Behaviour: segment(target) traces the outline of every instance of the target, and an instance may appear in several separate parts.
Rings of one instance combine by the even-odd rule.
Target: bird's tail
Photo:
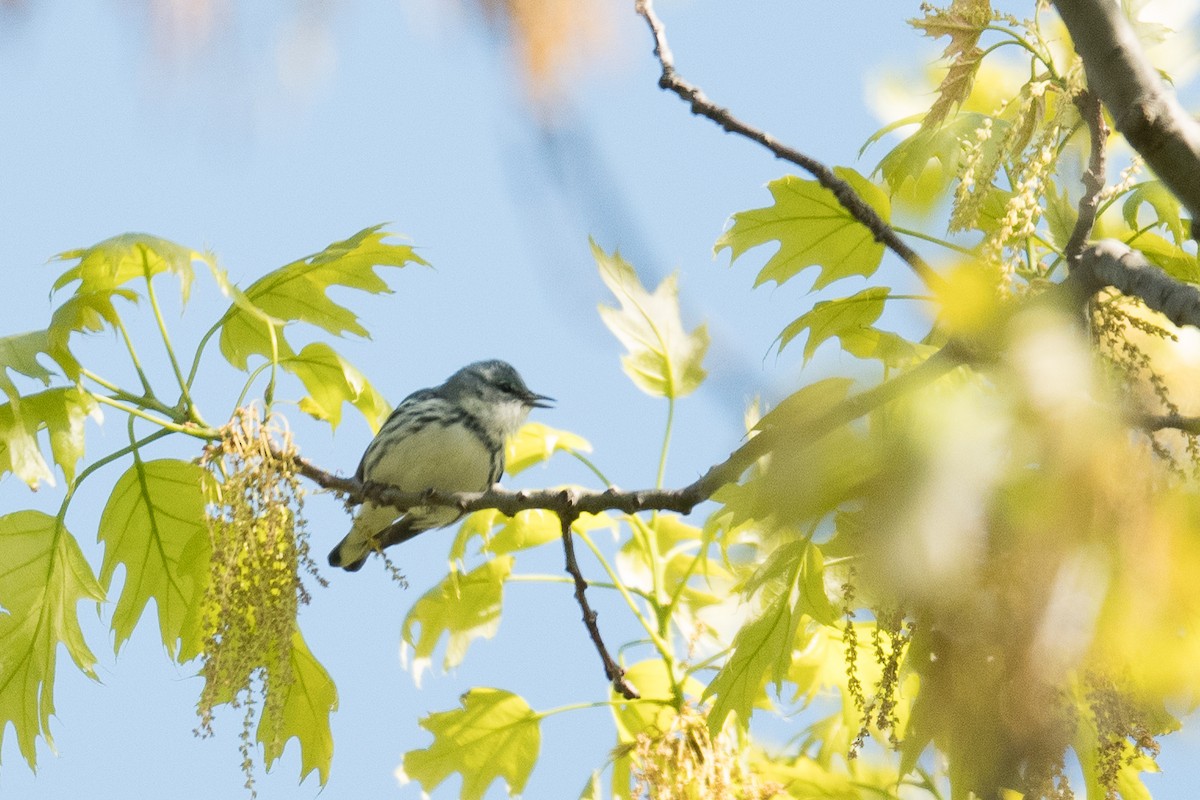
[[[329,553],[328,560],[331,566],[351,571],[357,571],[362,567],[370,553],[383,544],[374,542],[375,535],[383,531],[393,522],[397,515],[396,511],[387,507],[381,508],[370,503],[365,503],[355,519],[350,531],[346,535]]]

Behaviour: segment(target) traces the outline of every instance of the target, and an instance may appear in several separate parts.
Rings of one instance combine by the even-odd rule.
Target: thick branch
[[[1139,298],[1150,308],[1164,314],[1174,325],[1200,327],[1200,287],[1177,280],[1149,261],[1143,254],[1116,240],[1102,240],[1086,247],[1082,252],[1077,267],[1062,285],[1064,290],[1073,292],[1077,298],[1087,298],[1104,288],[1111,286],[1127,296]]]
[[[1053,0],[1068,30],[1085,67],[1090,91],[1098,95],[1113,117],[1115,125],[1156,174],[1187,207],[1193,219],[1200,218],[1200,123],[1189,116],[1146,58],[1128,21],[1116,0]]]
[[[940,289],[945,283],[923,259],[902,240],[891,226],[843,180],[824,164],[779,141],[769,134],[738,119],[727,109],[716,105],[697,87],[679,76],[674,67],[674,59],[665,36],[664,26],[654,11],[651,0],[635,0],[635,11],[647,21],[655,43],[654,52],[661,66],[660,87],[673,92],[690,104],[693,113],[710,119],[727,132],[738,134],[762,145],[779,158],[797,165],[815,177],[820,185],[830,191],[851,216],[870,230],[876,239],[903,259],[930,289]]]
[[[1144,430],[1151,432],[1169,429],[1174,429],[1195,435],[1200,435],[1200,417],[1186,416],[1175,414],[1165,415],[1142,415],[1135,420],[1136,424]]]

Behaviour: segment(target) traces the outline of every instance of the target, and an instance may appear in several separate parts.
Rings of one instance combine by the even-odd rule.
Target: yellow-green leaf
[[[506,444],[505,471],[510,475],[515,475],[534,465],[548,460],[557,451],[589,453],[593,450],[590,443],[583,438],[567,431],[560,430],[535,422],[527,422]]]
[[[350,333],[364,337],[369,336],[351,310],[329,298],[327,289],[340,286],[375,294],[391,292],[386,283],[374,269],[379,266],[402,267],[410,263],[427,264],[407,245],[390,244],[384,241],[388,234],[375,226],[364,230],[346,240],[334,243],[322,251],[279,268],[252,283],[225,313],[221,324],[220,349],[228,361],[239,369],[245,369],[250,355],[272,356],[271,327],[275,324],[277,353],[280,358],[292,356],[294,352],[282,336],[282,324],[269,322],[246,307],[247,303],[273,319],[284,323],[297,321],[309,323],[335,335]]]
[[[1122,207],[1122,215],[1129,227],[1135,230],[1139,228],[1138,215],[1142,204],[1149,205],[1155,216],[1155,224],[1166,228],[1171,232],[1175,245],[1183,245],[1185,238],[1184,228],[1180,213],[1180,202],[1161,181],[1154,180],[1140,183],[1131,190]]]
[[[618,743],[626,745],[634,742],[639,734],[646,733],[653,735],[669,729],[677,713],[673,707],[674,691],[667,665],[659,658],[651,658],[634,664],[625,670],[625,678],[638,692],[641,698],[629,701],[611,690],[612,711],[617,730]],[[685,695],[692,698],[698,697],[705,687],[695,678],[690,676],[683,680],[683,690]]]
[[[622,356],[623,370],[641,390],[653,396],[680,398],[694,391],[707,376],[702,364],[709,342],[706,326],[700,325],[689,333],[684,329],[679,310],[677,275],[668,276],[651,294],[645,289],[632,266],[616,251],[610,256],[592,240],[591,246],[601,277],[620,303],[620,309],[600,305],[599,310],[602,320],[629,352]]]
[[[521,697],[503,690],[491,688],[473,688],[461,697],[462,708],[428,715],[420,721],[421,726],[433,734],[434,740],[428,749],[408,751],[403,758],[403,776],[418,780],[426,793],[431,792],[454,772],[461,773],[463,781],[460,796],[464,800],[480,800],[497,778],[503,778],[510,797],[521,793],[537,760],[540,748],[540,718]]]
[[[708,718],[709,729],[714,735],[722,729],[729,714],[736,713],[739,726],[748,727],[752,707],[763,697],[765,684],[771,680],[778,687],[787,677],[798,629],[805,615],[806,593],[804,577],[806,561],[802,558],[789,561],[783,580],[770,581],[762,590],[764,602],[762,611],[738,631],[733,641],[733,652],[705,690],[704,698],[716,696]]]
[[[340,423],[343,403],[349,403],[358,409],[366,419],[373,433],[377,431],[391,410],[388,403],[359,370],[347,361],[331,347],[323,342],[316,342],[306,345],[297,355],[284,359],[280,365],[301,380],[309,394],[300,400],[299,408],[317,419],[327,421],[334,429]]]
[[[756,286],[771,280],[782,284],[809,266],[819,266],[820,273],[814,283],[814,288],[821,288],[836,280],[854,275],[869,276],[878,268],[885,250],[868,229],[852,217],[831,192],[816,182],[792,176],[786,176],[767,185],[775,203],[771,206],[734,214],[732,226],[719,238],[714,247],[715,253],[729,247],[733,261],[750,249],[774,241],[780,245],[757,276]],[[890,217],[890,202],[882,190],[852,169],[839,167],[834,172],[849,184],[886,222]]]
[[[201,599],[208,576],[208,558],[183,557],[195,546],[208,550],[208,534],[205,518],[206,487],[212,479],[206,470],[190,462],[167,459],[134,463],[119,479],[100,518],[98,540],[106,545],[100,573],[100,583],[108,591],[118,564],[125,567],[124,583],[113,614],[114,650],[118,650],[130,637],[150,600],[154,600],[162,641],[170,655],[182,663],[195,655],[200,647],[196,631],[188,623]]]
[[[56,260],[80,262],[62,273],[53,285],[55,291],[75,281],[80,281],[75,293],[83,295],[95,292],[103,294],[113,292],[121,285],[139,278],[150,278],[164,272],[174,273],[180,280],[183,301],[187,301],[194,276],[192,262],[199,261],[211,264],[214,260],[212,255],[199,252],[164,239],[141,233],[127,233],[103,241],[93,246],[64,252],[56,256]]]
[[[487,562],[465,575],[452,574],[426,593],[413,605],[405,619],[402,630],[403,646],[413,648],[412,669],[415,681],[419,683],[422,673],[430,665],[432,653],[444,634],[449,636],[442,667],[448,670],[461,663],[471,642],[479,637],[492,638],[499,626],[504,582],[511,573],[514,560],[511,556],[501,556]]]
[[[32,768],[36,763],[35,739],[39,734],[52,746],[49,721],[55,711],[53,695],[57,650],[62,643],[81,671],[94,679],[95,658],[84,640],[76,609],[81,600],[103,601],[104,594],[73,536],[52,516],[28,509],[0,517],[0,552],[4,553],[0,577],[0,687],[0,740],[11,721],[14,727],[20,752]]]
[[[78,375],[78,364],[65,345],[65,340],[52,335],[50,330],[40,330],[0,337],[0,389],[12,400],[21,394],[7,373],[12,371],[40,381],[44,385],[48,385],[53,374],[37,359],[40,354],[46,354],[60,367],[68,378],[75,379]]]
[[[313,770],[317,770],[320,784],[326,784],[333,755],[334,744],[329,718],[338,705],[336,686],[323,666],[312,654],[299,631],[292,633],[292,648],[290,657],[291,681],[286,693],[282,708],[282,717],[276,730],[277,736],[273,736],[271,721],[264,715],[260,721],[257,736],[264,749],[264,755],[268,769],[282,754],[286,743],[294,737],[299,742],[301,751],[300,780],[304,780]]]
[[[844,349],[854,353],[856,344],[861,350],[864,338],[881,315],[890,292],[889,287],[869,287],[849,297],[818,302],[811,311],[800,316],[786,327],[780,335],[780,351],[793,339],[805,330],[809,333],[802,353],[806,362],[811,358],[820,344],[833,337],[839,338]]]
[[[1143,253],[1150,262],[1158,266],[1171,276],[1192,283],[1200,283],[1200,261],[1195,254],[1190,253],[1162,237],[1146,231],[1128,241],[1132,247]]]
[[[965,138],[974,139],[975,133],[984,123],[986,116],[975,112],[961,112],[943,124],[934,128],[921,128],[898,144],[882,158],[876,168],[893,196],[911,196],[922,207],[930,207],[959,173],[963,156],[961,142]],[[982,161],[992,163],[1008,122],[994,119],[992,136],[986,144]]]
[[[36,436],[41,429],[48,431],[53,459],[62,469],[69,484],[75,479],[75,468],[84,451],[84,419],[90,416],[99,420],[98,406],[92,395],[75,387],[66,387],[47,390],[21,398],[19,403],[0,404],[0,475],[10,470],[34,489],[41,480],[54,485],[54,477],[39,448]]]
[[[984,53],[977,45],[982,33],[992,20],[989,0],[953,0],[949,9],[927,7],[923,18],[910,20],[910,24],[932,37],[948,36],[951,40],[942,57],[953,58],[948,71],[937,91],[938,96],[922,124],[925,129],[934,128],[947,117],[952,108],[962,103],[970,94],[974,79]]]

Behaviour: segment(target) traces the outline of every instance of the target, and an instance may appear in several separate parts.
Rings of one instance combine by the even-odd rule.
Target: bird
[[[365,450],[355,476],[358,481],[393,485],[402,491],[417,492],[431,489],[443,492],[487,491],[498,481],[504,469],[505,441],[517,432],[533,408],[549,408],[554,399],[531,391],[513,366],[502,360],[483,360],[462,367],[439,386],[414,391],[394,409]],[[358,571],[371,553],[408,540],[425,531],[447,526],[461,518],[465,512],[450,507],[418,506],[403,512],[367,501],[362,505],[345,537],[329,552],[329,565],[349,571]]]

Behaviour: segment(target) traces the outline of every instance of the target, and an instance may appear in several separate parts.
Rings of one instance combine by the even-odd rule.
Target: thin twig
[[[661,88],[671,91],[690,104],[692,113],[706,117],[728,132],[738,134],[762,145],[779,158],[797,165],[812,175],[822,187],[830,191],[851,216],[870,230],[875,239],[897,254],[930,289],[938,289],[944,287],[944,281],[922,258],[903,241],[892,227],[842,179],[821,162],[779,141],[769,134],[737,118],[727,109],[715,104],[698,87],[679,76],[675,69],[673,56],[666,39],[663,23],[655,13],[651,0],[635,0],[635,11],[646,20],[655,43],[654,51],[662,70],[658,83]]]
[[[1069,269],[1074,269],[1079,263],[1084,246],[1094,226],[1101,193],[1106,181],[1106,142],[1109,130],[1104,120],[1102,105],[1098,97],[1085,90],[1074,97],[1074,101],[1089,128],[1091,145],[1088,169],[1082,177],[1085,192],[1079,201],[1077,220],[1064,252]]]
[[[588,585],[581,572],[576,559],[571,528],[574,519],[565,515],[560,518],[566,570],[573,577],[575,589],[574,593],[582,612],[582,618],[605,669],[606,676],[617,693],[629,700],[639,699],[640,695],[632,685],[626,680],[624,671],[611,656],[604,642],[596,622],[597,614],[590,606],[585,593]]]

